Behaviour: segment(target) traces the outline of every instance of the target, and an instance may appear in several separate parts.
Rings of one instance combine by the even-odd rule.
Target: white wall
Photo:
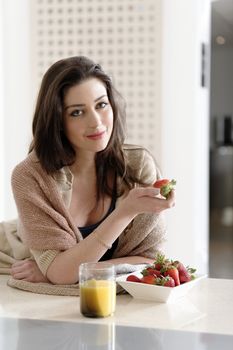
[[[4,131],[8,138],[4,151],[5,157],[4,170],[5,176],[4,185],[5,193],[3,218],[15,217],[15,207],[10,188],[10,176],[14,165],[24,158],[28,147],[30,130],[30,104],[37,92],[42,76],[51,64],[61,58],[82,54],[100,62],[106,70],[113,78],[114,83],[127,101],[127,110],[128,142],[142,145],[150,149],[160,160],[160,121],[158,117],[160,113],[160,33],[161,28],[160,19],[160,0],[147,0],[143,3],[130,0],[119,1],[111,0],[102,0],[100,4],[98,0],[90,2],[65,0],[61,1],[19,0],[4,0],[4,12],[2,16],[4,20],[4,46],[5,60],[4,64],[5,76],[5,110],[7,115],[9,103],[11,107],[11,119],[4,115],[5,124]]]
[[[1,166],[0,175],[0,220],[3,220],[4,208],[5,203],[4,202],[4,176],[5,172],[4,165],[4,148],[3,150],[4,142],[4,84],[3,79],[0,79],[0,162]],[[2,17],[3,9],[2,11],[3,4],[4,3],[0,2],[0,77],[3,77],[3,28]]]
[[[4,136],[1,140],[0,150],[2,171],[0,180],[2,192],[1,197],[1,205],[0,220],[6,220],[16,217],[16,210],[12,194],[10,182],[10,175],[15,165],[25,157],[30,140],[30,124],[32,104],[30,84],[30,73],[29,36],[30,32],[29,23],[29,4],[30,0],[3,0],[1,3],[1,10],[0,17],[2,32],[2,45],[1,64],[0,68],[2,72],[1,88],[4,96],[1,112],[1,132]]]
[[[168,228],[167,255],[176,258],[178,257],[185,262],[196,267],[199,272],[206,273],[208,269],[208,164],[209,144],[208,140],[209,130],[209,90],[200,86],[201,42],[209,43],[209,30],[210,6],[209,1],[197,0],[193,1],[181,0],[175,1],[163,0],[162,73],[162,168],[166,177],[177,179],[177,200],[176,207],[167,214]]]

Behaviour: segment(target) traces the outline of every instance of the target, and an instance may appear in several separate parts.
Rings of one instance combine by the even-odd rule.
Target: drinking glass
[[[84,263],[80,265],[79,272],[80,298],[80,310],[83,315],[87,317],[105,317],[113,315],[115,310],[116,302],[116,291],[115,272],[115,268],[113,264],[100,262],[98,263]]]

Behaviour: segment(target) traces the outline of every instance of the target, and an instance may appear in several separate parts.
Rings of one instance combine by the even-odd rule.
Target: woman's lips
[[[94,140],[96,140],[100,139],[104,136],[105,132],[106,131],[101,131],[103,132],[94,133],[96,134],[87,135],[87,138]]]

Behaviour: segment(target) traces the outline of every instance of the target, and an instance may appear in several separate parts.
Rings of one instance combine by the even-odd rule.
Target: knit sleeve
[[[164,219],[163,214],[143,213],[145,214],[139,214],[126,228],[122,233],[119,238],[118,246],[114,253],[113,258],[128,256],[135,256],[137,255],[149,258],[154,258],[157,253],[162,251],[166,238],[166,227]]]
[[[149,258],[154,258],[157,253],[162,251],[166,238],[166,227],[163,214],[147,213],[143,213],[136,216],[126,228],[119,237],[118,245],[116,250],[114,253],[113,258],[128,256],[135,256],[137,255]],[[129,147],[127,151],[130,166],[134,169],[140,180],[147,185],[152,185],[157,179],[161,178],[161,172],[155,160],[150,152],[144,148],[140,147]]]
[[[66,250],[73,246],[77,243],[77,229],[73,223],[58,191],[55,182],[51,177],[36,168],[24,163],[20,163],[14,170],[12,176],[12,188],[18,212],[19,222],[19,228],[22,239],[24,243],[29,249],[42,250]]]
[[[167,232],[165,222],[163,215],[164,214],[159,214],[153,226],[148,234],[129,254],[130,255],[137,255],[149,258],[154,259],[158,252],[159,253],[163,253],[164,245],[166,241],[166,236]]]
[[[31,248],[31,253],[37,264],[42,273],[46,276],[48,267],[49,267],[52,262],[55,258],[60,252],[61,251],[53,250],[32,250]]]
[[[142,160],[142,164],[140,170],[140,174],[139,176],[141,180],[149,185],[153,184],[154,182],[160,178],[161,178],[161,173],[159,168],[154,158],[150,152],[146,149],[143,149],[143,153],[142,156],[143,156]]]
[[[140,146],[130,145],[124,145],[124,150],[125,158],[129,166],[137,178],[140,179],[140,183],[147,185],[151,185],[162,176],[158,165],[152,154],[145,148]]]

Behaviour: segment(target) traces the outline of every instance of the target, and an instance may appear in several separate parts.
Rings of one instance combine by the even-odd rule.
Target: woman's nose
[[[101,117],[99,113],[97,112],[99,111],[94,110],[92,112],[91,110],[90,117],[90,125],[91,127],[95,127],[101,125],[102,123]]]

